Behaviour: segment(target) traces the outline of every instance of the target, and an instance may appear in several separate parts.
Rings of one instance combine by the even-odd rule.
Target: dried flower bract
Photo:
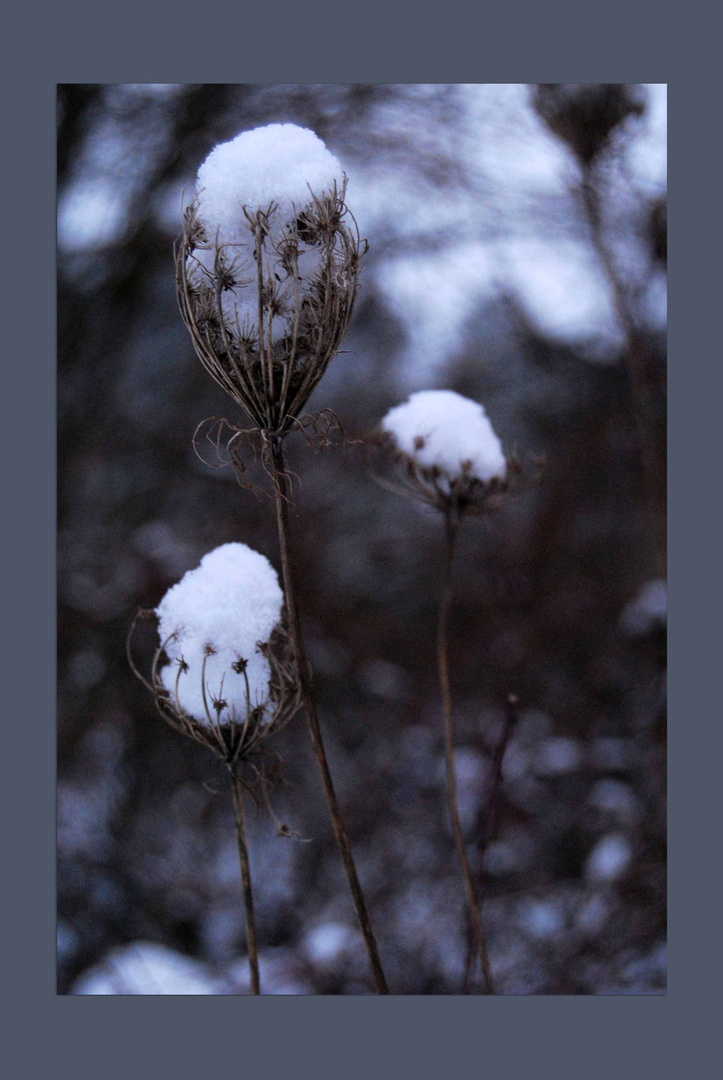
[[[176,247],[177,289],[180,310],[197,353],[207,371],[245,411],[255,426],[268,437],[285,435],[294,427],[303,408],[337,351],[351,316],[358,284],[361,243],[356,224],[345,203],[346,178],[320,194],[307,189],[307,200],[302,203],[273,201],[262,207],[244,205],[233,230],[212,232],[203,215],[203,190],[185,213],[183,236]]]
[[[150,681],[144,678],[130,659],[133,669],[153,694],[158,711],[173,728],[210,748],[230,767],[247,760],[259,750],[263,741],[283,727],[300,707],[299,682],[282,619],[283,598],[274,570],[263,556],[241,544],[226,544],[205,556],[199,565],[168,591],[155,612],[140,612],[131,629],[132,636],[139,617],[158,616],[160,640],[152,662]]]

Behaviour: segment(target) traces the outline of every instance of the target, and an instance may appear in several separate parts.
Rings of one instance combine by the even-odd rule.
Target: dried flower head
[[[483,406],[450,390],[431,390],[413,393],[406,402],[390,410],[381,422],[382,438],[400,468],[408,489],[419,498],[440,510],[461,512],[488,504],[490,497],[505,490],[508,482],[508,466],[501,444],[490,423]]]
[[[196,199],[185,213],[183,236],[176,249],[177,289],[180,309],[198,355],[207,371],[244,409],[256,428],[268,435],[283,436],[298,423],[299,414],[338,349],[351,315],[358,284],[360,245],[358,229],[345,203],[346,180],[338,162],[314,133],[291,124],[274,124],[247,132],[215,148],[199,170]]]
[[[584,166],[588,166],[606,148],[615,129],[631,116],[640,116],[644,112],[645,104],[641,88],[632,84],[539,84],[533,87],[532,100],[534,108],[553,133],[565,142]]]
[[[214,750],[227,765],[246,760],[262,741],[290,720],[299,707],[299,689],[282,622],[283,597],[276,573],[264,556],[239,543],[228,543],[205,555],[200,564],[167,592],[154,613],[158,619],[160,643],[153,659],[150,687],[161,715],[176,729]]]

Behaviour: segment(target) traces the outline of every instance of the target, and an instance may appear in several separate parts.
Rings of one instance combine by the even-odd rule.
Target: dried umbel
[[[337,162],[312,132],[289,125],[274,125],[246,133],[216,148],[199,172],[197,197],[185,214],[183,235],[176,249],[177,288],[180,311],[204,367],[246,412],[254,427],[268,437],[284,435],[298,425],[300,413],[340,346],[352,312],[357,290],[361,244],[357,227],[345,203],[346,180]]]
[[[450,390],[432,390],[413,393],[408,401],[390,410],[381,422],[379,438],[398,467],[404,486],[400,493],[408,493],[444,513],[480,512],[494,507],[509,486],[510,478],[517,470],[516,461],[507,462],[500,443],[481,405]]]
[[[631,116],[640,116],[644,111],[645,105],[641,89],[633,84],[538,84],[532,88],[532,103],[538,114],[554,134],[565,142],[584,166],[589,166],[607,146],[614,130]]]
[[[258,756],[263,742],[293,718],[300,705],[298,677],[281,619],[283,598],[275,572],[265,558],[242,544],[226,544],[205,556],[198,568],[189,572],[165,596],[155,611],[140,612],[138,617],[158,617],[160,642],[153,659],[150,682],[142,677],[131,660],[133,669],[153,694],[158,711],[173,728],[211,749],[231,769]]]

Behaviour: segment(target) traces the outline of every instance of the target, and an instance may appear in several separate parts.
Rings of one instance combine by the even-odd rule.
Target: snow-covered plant
[[[338,161],[312,131],[290,124],[274,124],[241,133],[232,141],[218,145],[199,168],[195,201],[186,211],[183,236],[176,252],[179,308],[204,367],[245,411],[256,428],[267,436],[283,435],[297,425],[300,412],[338,349],[350,318],[357,289],[360,248],[359,234],[345,203],[346,179]]]
[[[195,200],[185,213],[183,235],[176,249],[176,280],[180,310],[203,366],[245,412],[261,440],[264,463],[273,477],[289,640],[315,759],[319,768],[331,820],[379,994],[388,990],[327,759],[317,714],[297,603],[291,556],[289,509],[292,502],[291,481],[284,462],[283,440],[290,432],[319,422],[300,414],[339,347],[350,318],[357,290],[361,244],[356,225],[345,203],[346,179],[339,163],[312,131],[289,124],[273,124],[244,133],[214,149],[199,169]],[[232,464],[243,474],[236,441],[243,431],[233,425],[228,448]],[[162,685],[168,695],[168,675]]]
[[[197,568],[189,571],[165,595],[154,612],[140,612],[145,616],[157,616],[160,642],[154,657],[150,683],[143,679],[152,691],[159,711],[171,726],[213,750],[229,767],[248,758],[264,739],[284,725],[299,708],[299,689],[282,621],[283,596],[276,573],[264,556],[241,543],[227,543],[204,556]]]
[[[300,689],[295,666],[290,656],[282,620],[283,594],[275,571],[264,556],[241,543],[226,543],[204,556],[197,568],[189,571],[165,595],[155,610],[138,614],[157,617],[160,641],[154,657],[150,682],[141,675],[132,659],[130,647],[135,621],[129,636],[129,659],[133,670],[152,692],[160,714],[173,728],[213,750],[230,771],[238,842],[252,990],[260,994],[258,957],[243,798],[257,778],[262,797],[266,798],[266,780],[256,763],[261,754],[263,741],[290,720],[300,706]]]
[[[382,420],[381,429],[394,459],[401,467],[403,477],[414,495],[442,511],[453,509],[458,512],[478,507],[507,486],[508,466],[499,440],[482,405],[450,390],[428,390],[412,393],[407,401],[391,409]]]
[[[172,724],[217,751],[225,761],[232,762],[248,755],[259,742],[289,719],[298,706],[298,687],[284,647],[285,637],[281,622],[283,596],[276,573],[264,556],[241,543],[227,543],[204,556],[197,568],[189,571],[166,594],[154,612],[158,616],[160,643],[153,666],[153,687],[159,710]]]
[[[447,803],[476,950],[489,992],[494,992],[480,916],[478,897],[467,856],[459,811],[454,756],[454,730],[448,659],[448,625],[452,594],[452,569],[457,533],[464,512],[479,512],[496,504],[496,497],[507,488],[510,469],[500,442],[482,405],[449,390],[429,390],[413,393],[406,402],[391,409],[381,421],[381,441],[387,446],[405,481],[402,493],[414,496],[438,510],[444,517],[446,540],[443,584],[439,607],[437,635],[437,661],[444,716]]]

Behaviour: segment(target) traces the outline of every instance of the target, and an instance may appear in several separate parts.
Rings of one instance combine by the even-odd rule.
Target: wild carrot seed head
[[[245,132],[230,142],[217,146],[199,169],[196,200],[186,211],[183,238],[176,251],[178,304],[197,353],[209,373],[243,408],[256,428],[270,436],[288,433],[339,347],[350,318],[357,289],[361,246],[357,229],[345,203],[346,180],[338,162],[313,132],[290,124],[275,124]]]

